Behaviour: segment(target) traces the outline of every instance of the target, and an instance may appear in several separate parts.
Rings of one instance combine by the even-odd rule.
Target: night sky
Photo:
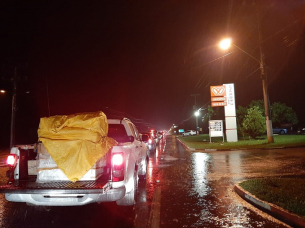
[[[259,63],[248,55],[259,59],[258,23],[262,36],[262,47],[268,80],[270,102],[282,102],[296,111],[301,125],[305,127],[304,89],[305,61],[305,0],[266,0],[256,1],[252,0],[174,1],[51,1],[39,0],[35,1],[0,1],[0,56],[1,72],[0,89],[12,90],[11,79],[16,68],[18,79],[17,86],[16,143],[31,143],[35,139],[40,117],[98,111],[103,111],[110,117],[125,116],[136,122],[138,126],[149,126],[159,130],[168,129],[173,123],[189,129],[195,129],[195,120],[193,116],[195,100],[193,94],[201,94],[196,96],[196,107],[206,108],[210,103],[209,86],[231,83],[235,83],[236,104],[245,106],[255,99],[263,99],[262,83],[260,76]],[[10,94],[0,94],[1,147],[9,145],[11,106],[12,98]],[[230,36],[235,45],[243,49],[247,54],[233,47],[226,51],[220,50],[217,45],[221,39]]]

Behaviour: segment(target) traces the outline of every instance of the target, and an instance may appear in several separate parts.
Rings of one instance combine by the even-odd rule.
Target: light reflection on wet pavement
[[[169,136],[165,150],[157,155],[161,158],[156,160],[156,165],[154,166],[156,176],[152,177],[151,184],[161,186],[162,191],[161,204],[161,218],[160,227],[267,227],[287,227],[286,225],[263,213],[257,214],[258,210],[252,206],[245,203],[238,197],[232,189],[235,183],[248,178],[257,177],[264,175],[269,175],[278,174],[278,165],[271,162],[273,153],[266,151],[263,155],[259,152],[247,155],[248,152],[236,151],[219,152],[207,153],[198,151],[186,152],[179,142]],[[260,164],[268,158],[268,163]],[[256,164],[249,164],[256,160]],[[158,184],[157,179],[160,181]]]

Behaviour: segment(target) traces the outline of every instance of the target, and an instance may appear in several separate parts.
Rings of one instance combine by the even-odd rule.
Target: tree
[[[259,109],[264,115],[265,110],[264,101],[262,100],[253,100],[249,105],[250,108],[253,108],[255,106],[259,107]]]
[[[212,119],[210,118],[215,115],[216,115],[216,111],[214,111],[214,110],[209,104],[207,108],[207,112],[202,118],[202,122],[206,122]]]
[[[290,123],[294,124],[294,125],[298,123],[298,119],[296,114],[292,108],[287,106],[286,105],[286,104],[278,102],[275,102],[270,105],[271,115],[272,120],[273,124],[278,126],[283,123]],[[251,108],[255,106],[259,107],[259,111],[260,109],[264,115],[265,110],[264,108],[264,104],[263,100],[253,100],[249,105],[250,109]]]
[[[296,114],[291,107],[287,107],[286,104],[278,102],[276,102],[271,105],[272,116],[272,120],[275,125],[279,125],[282,123],[290,123],[294,124],[294,125],[298,123],[298,119]]]
[[[242,123],[244,132],[248,134],[251,138],[255,138],[265,133],[266,131],[265,119],[262,113],[262,112],[258,106],[254,106],[254,107],[248,109],[247,114],[244,119],[243,124]]]

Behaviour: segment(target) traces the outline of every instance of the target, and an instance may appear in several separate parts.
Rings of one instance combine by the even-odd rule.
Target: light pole
[[[10,137],[10,148],[12,148],[14,146],[15,142],[15,120],[17,107],[16,105],[17,87],[17,68],[15,68],[14,75],[12,79],[13,85],[13,91],[11,92],[9,92],[5,90],[0,90],[0,93],[7,93],[12,94],[12,99],[11,116],[11,120]],[[27,93],[29,93],[29,91],[24,92]]]
[[[194,113],[196,117],[196,134],[198,135],[199,134],[198,123],[199,110],[198,110]]]
[[[17,70],[15,67],[15,70],[13,80],[13,86],[12,103],[11,121],[11,129],[10,144],[10,148],[12,148],[15,143],[15,124],[16,106],[16,97],[17,83],[16,85],[17,77]]]
[[[198,118],[199,112],[197,111],[195,112],[196,120],[196,133],[197,135],[199,131],[198,130]],[[197,109],[196,100],[196,96],[200,95],[201,94],[191,94],[191,96],[194,96],[195,100],[195,105],[193,106],[193,110],[196,110]],[[198,115],[196,115],[197,112]]]
[[[16,103],[16,92],[14,88],[14,92],[10,94],[12,94],[12,102],[11,117],[10,138],[10,148],[12,148],[12,147],[15,143],[15,119]],[[0,93],[11,93],[4,90],[0,90]]]
[[[272,121],[270,117],[270,107],[268,95],[267,78],[264,68],[264,61],[262,49],[261,44],[260,45],[259,44],[260,54],[260,60],[259,60],[241,48],[236,45],[232,43],[232,40],[228,38],[221,41],[219,45],[221,49],[228,49],[232,45],[255,60],[260,64],[261,75],[263,90],[264,103],[265,113],[266,122],[267,136],[268,143],[273,143],[274,141],[272,126]],[[259,34],[259,38],[260,42],[261,43],[261,34]]]

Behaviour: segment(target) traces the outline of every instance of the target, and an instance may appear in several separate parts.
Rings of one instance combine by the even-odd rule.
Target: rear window
[[[108,137],[114,138],[115,140],[120,141],[122,140],[120,139],[127,137],[127,135],[124,125],[120,124],[109,124],[108,127]]]

